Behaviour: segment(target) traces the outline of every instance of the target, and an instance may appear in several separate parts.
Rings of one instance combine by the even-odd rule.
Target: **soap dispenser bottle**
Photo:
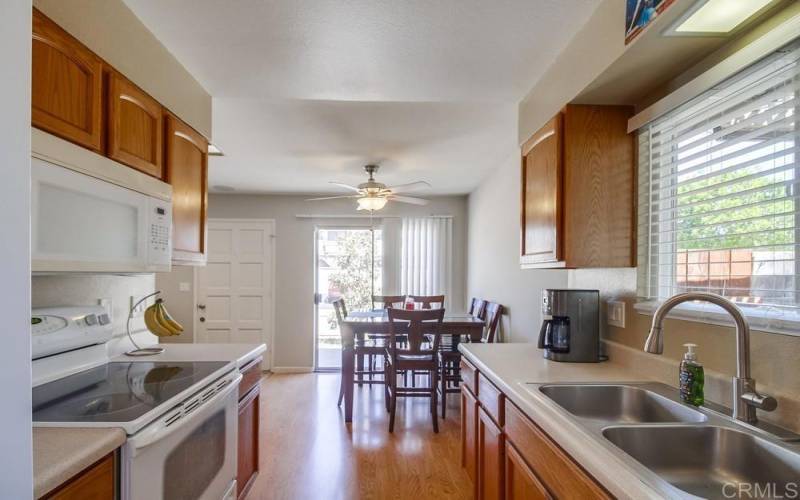
[[[680,365],[680,374],[679,379],[681,400],[686,403],[696,406],[701,406],[704,402],[704,373],[703,366],[697,360],[695,349],[698,345],[690,343],[684,344],[687,350]]]

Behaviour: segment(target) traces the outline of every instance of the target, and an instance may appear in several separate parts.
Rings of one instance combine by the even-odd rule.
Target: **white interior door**
[[[197,268],[197,342],[220,343],[266,343],[271,354],[274,323],[274,220],[244,220],[208,219],[208,258],[206,266]],[[270,355],[264,358],[263,369],[270,369]]]

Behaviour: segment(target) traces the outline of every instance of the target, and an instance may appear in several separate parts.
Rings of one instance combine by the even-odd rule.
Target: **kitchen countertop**
[[[461,343],[458,349],[516,405],[612,494],[618,498],[642,499],[647,498],[659,499],[671,496],[673,492],[664,490],[660,485],[648,482],[632,463],[632,459],[582,426],[564,410],[538,391],[531,391],[523,385],[529,383],[584,382],[617,382],[652,381],[651,377],[610,361],[598,363],[564,363],[545,360],[535,344],[525,343],[487,344]]]
[[[220,344],[206,343],[188,344],[169,343],[156,345],[165,349],[163,353],[147,356],[133,357],[122,354],[111,361],[151,361],[178,362],[201,361],[216,361],[235,362],[237,368],[240,368],[267,350],[266,344]]]
[[[44,428],[34,427],[33,432],[33,459],[34,497],[39,498],[48,493],[125,443],[127,434],[120,428]]]

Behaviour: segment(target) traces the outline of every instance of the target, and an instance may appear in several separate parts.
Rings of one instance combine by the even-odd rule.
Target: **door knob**
[[[200,317],[199,320],[200,322],[204,322],[206,321],[205,317]]]
[[[201,310],[205,310],[206,309],[206,305],[204,304],[199,304],[198,303],[197,308]]]

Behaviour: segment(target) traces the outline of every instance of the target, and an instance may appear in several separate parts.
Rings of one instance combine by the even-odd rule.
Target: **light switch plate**
[[[623,328],[625,327],[625,302],[621,301],[611,300],[607,302],[607,321],[608,325]]]
[[[190,292],[191,290],[191,283],[189,282],[180,282],[179,285],[179,291],[182,292]]]

